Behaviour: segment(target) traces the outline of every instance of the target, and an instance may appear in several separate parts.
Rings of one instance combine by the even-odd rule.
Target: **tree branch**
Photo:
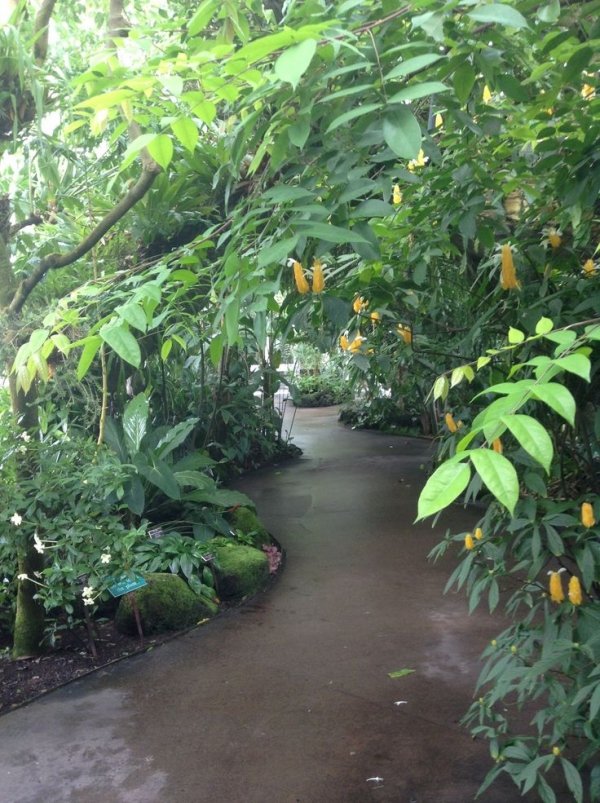
[[[22,229],[28,226],[33,225],[40,225],[43,221],[43,217],[37,214],[32,214],[23,220],[12,225],[9,230],[9,237],[12,238],[16,234]]]
[[[46,58],[48,46],[48,26],[57,0],[43,0],[34,22],[34,32],[35,36],[34,55],[37,63],[40,64],[44,62]]]
[[[144,168],[137,182],[123,197],[119,202],[77,246],[65,254],[52,254],[42,259],[29,275],[20,284],[9,307],[9,311],[16,314],[20,312],[29,296],[49,270],[65,267],[73,263],[89,252],[110,229],[148,192],[160,170],[157,165],[152,169]]]

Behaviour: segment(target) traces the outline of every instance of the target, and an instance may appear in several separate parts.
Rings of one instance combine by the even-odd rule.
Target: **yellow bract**
[[[572,576],[569,581],[568,590],[568,596],[571,603],[576,606],[581,605],[582,601],[582,594],[581,585],[578,576]]]
[[[377,322],[381,320],[381,314],[377,311],[375,310],[370,313],[370,318],[373,322]]]
[[[320,259],[315,258],[313,264],[313,276],[312,289],[314,293],[321,293],[325,287],[325,283],[323,269],[323,265]]]
[[[481,528],[477,527],[474,533],[474,536],[476,540],[482,540],[483,536],[483,532]]]
[[[464,545],[467,550],[471,550],[473,549],[475,545],[473,537],[471,533],[469,533],[465,536]]]
[[[301,263],[296,260],[293,260],[293,265],[294,277],[297,289],[300,294],[305,294],[309,292],[310,288],[303,269]]]
[[[581,506],[581,522],[584,527],[589,528],[593,527],[596,523],[594,512],[592,504],[588,502],[584,502]]]
[[[503,244],[501,252],[501,287],[506,290],[516,289],[520,289],[520,283],[517,279],[516,272],[513,259],[511,246],[508,244]]]
[[[549,572],[550,577],[549,584],[550,599],[555,603],[559,604],[563,602],[565,598],[564,592],[562,584],[561,571],[553,571]]]
[[[487,84],[484,87],[482,95],[483,102],[487,104],[488,103],[492,100],[492,94]]]
[[[409,161],[407,166],[408,170],[412,172],[418,167],[423,167],[425,164],[425,157],[423,149],[421,148],[418,153],[417,158]]]
[[[443,118],[441,114],[437,113],[435,116],[434,121],[434,125],[436,129],[441,127],[443,124]]]
[[[458,428],[454,420],[453,416],[451,412],[447,412],[445,415],[445,422],[448,429],[451,433],[457,432]]]
[[[341,335],[339,339],[339,343],[341,348],[345,350],[349,350],[349,343],[348,339],[346,335]]]
[[[394,205],[399,205],[402,201],[402,194],[399,185],[395,184],[393,188],[392,200]]]
[[[562,238],[555,230],[551,230],[548,235],[548,241],[551,247],[555,249],[559,248],[562,242]]]
[[[592,275],[595,271],[595,265],[593,259],[590,258],[585,261],[583,268],[584,273],[588,276]]]
[[[412,332],[410,328],[401,324],[398,324],[397,329],[398,334],[404,341],[409,346],[412,342]]]
[[[353,309],[356,314],[358,314],[368,307],[369,302],[364,299],[360,296],[359,296],[354,299],[353,304]]]

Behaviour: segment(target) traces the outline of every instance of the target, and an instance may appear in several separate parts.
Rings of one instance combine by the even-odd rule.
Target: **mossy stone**
[[[215,612],[216,606],[195,593],[181,577],[170,573],[152,573],[145,575],[148,585],[132,593],[135,593],[143,630],[145,634],[151,634],[183,629],[191,626],[200,620],[212,616]],[[131,595],[127,594],[120,599],[115,618],[116,627],[121,632],[129,634],[138,633],[131,601]]]
[[[234,530],[238,530],[252,538],[252,545],[259,550],[263,545],[268,545],[272,543],[272,538],[259,519],[255,512],[246,507],[239,507],[234,510],[231,515],[231,522]]]
[[[224,542],[224,538],[211,543],[211,550],[217,559],[218,593],[223,598],[232,598],[237,599],[254,594],[264,587],[269,577],[269,566],[266,554],[258,549],[231,541]]]

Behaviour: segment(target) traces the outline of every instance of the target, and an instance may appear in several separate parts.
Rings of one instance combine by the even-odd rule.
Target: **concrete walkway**
[[[498,626],[482,613],[468,617],[463,595],[441,594],[453,561],[430,565],[425,558],[444,530],[432,531],[429,524],[413,526],[418,490],[427,456],[427,442],[346,430],[336,422],[335,410],[298,411],[294,428],[295,442],[305,450],[301,460],[256,473],[238,484],[255,499],[261,518],[287,549],[287,567],[275,587],[246,606],[143,656],[133,658],[55,692],[0,719],[0,802],[5,803],[282,803],[366,803],[373,800],[400,803],[464,803],[472,799],[489,766],[487,745],[475,743],[457,723],[469,704],[478,668],[478,655]],[[522,799],[508,779],[483,796],[484,803],[508,803]],[[388,673],[405,667],[416,671],[400,679],[389,679]],[[463,529],[458,519],[455,511],[443,524]]]

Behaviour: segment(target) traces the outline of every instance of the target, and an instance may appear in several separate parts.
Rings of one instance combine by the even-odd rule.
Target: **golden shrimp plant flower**
[[[483,538],[483,533],[482,528],[478,527],[477,527],[474,532],[474,536],[476,540],[482,540]]]
[[[467,533],[464,540],[464,545],[467,550],[473,550],[475,545],[474,539],[472,534],[471,533]]]
[[[578,606],[582,604],[582,592],[580,580],[577,576],[573,575],[569,580],[568,589],[568,596],[569,600],[574,606]]]
[[[581,522],[584,527],[590,528],[595,526],[596,522],[594,514],[594,510],[592,504],[588,502],[583,502],[581,506]]]
[[[517,279],[511,246],[508,244],[503,244],[501,252],[501,287],[505,290],[520,289],[520,283]]]
[[[294,278],[297,290],[301,294],[309,293],[310,287],[306,278],[303,267],[299,261],[291,258],[288,263],[293,267]]]
[[[583,271],[586,276],[590,276],[594,274],[595,270],[595,265],[593,259],[589,258],[584,262],[583,267]]]
[[[552,602],[559,604],[563,602],[565,598],[561,575],[566,570],[562,568],[557,571],[548,571],[549,579],[549,588],[550,598]]]
[[[393,189],[392,200],[394,205],[399,205],[402,201],[402,193],[398,184],[394,184]]]
[[[410,328],[402,324],[398,324],[397,329],[398,335],[404,340],[405,344],[410,345],[412,342],[412,332]]]
[[[313,293],[319,294],[324,290],[325,286],[324,271],[323,273],[324,266],[320,259],[315,258],[313,264],[313,276],[312,287]]]
[[[448,429],[452,434],[458,431],[458,427],[451,412],[447,412],[445,415],[445,422]]]
[[[359,296],[354,299],[353,304],[353,309],[356,314],[360,314],[363,310],[367,308],[369,302],[362,297]]]
[[[562,242],[562,238],[558,232],[554,228],[548,234],[548,242],[552,249],[556,249],[559,248]]]

